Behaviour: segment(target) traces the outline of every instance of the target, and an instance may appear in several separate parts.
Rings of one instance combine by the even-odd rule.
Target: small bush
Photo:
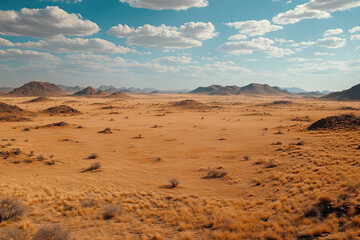
[[[23,215],[25,211],[25,207],[16,199],[9,198],[5,198],[0,201],[0,222],[14,219],[15,218]]]
[[[228,173],[226,171],[222,171],[214,169],[215,170],[211,170],[206,174],[208,175],[204,178],[221,178],[227,175]]]
[[[103,209],[104,210],[103,213],[103,219],[105,220],[109,220],[115,217],[116,215],[121,213],[121,210],[119,206],[115,205],[105,205]]]
[[[171,188],[175,188],[179,185],[179,181],[176,179],[174,178],[169,180],[171,187]]]
[[[55,161],[53,160],[48,160],[50,161],[45,161],[45,163],[43,164],[48,165],[54,165],[55,163]]]
[[[85,172],[97,170],[101,168],[101,164],[100,162],[96,162],[92,164],[91,165],[91,166],[81,171],[84,172]]]
[[[92,198],[88,198],[90,199],[86,199],[82,201],[81,202],[81,206],[84,208],[88,208],[93,207],[99,204],[98,203],[98,202]]]
[[[37,157],[38,161],[42,161],[46,159],[41,155],[40,155]]]
[[[105,128],[104,130],[99,132],[100,133],[107,134],[111,134],[112,133],[111,128]]]
[[[59,225],[54,225],[56,224],[52,225],[44,225],[38,229],[33,238],[33,240],[66,240],[70,239],[71,231]]]
[[[244,156],[244,161],[247,161],[251,158],[249,156]]]
[[[12,227],[5,230],[0,233],[0,240],[24,240],[28,239],[26,237],[25,231],[21,229],[13,227]]]
[[[89,155],[88,159],[97,159],[98,158],[98,154],[94,153],[93,153]]]

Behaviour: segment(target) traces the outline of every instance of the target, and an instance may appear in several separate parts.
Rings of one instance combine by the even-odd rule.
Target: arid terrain
[[[307,130],[311,124],[325,117],[349,114],[360,115],[360,102],[336,102],[287,96],[271,97],[189,95],[145,95],[129,94],[129,98],[103,97],[50,97],[32,101],[35,97],[0,96],[0,102],[20,107],[23,111],[3,105],[0,112],[0,159],[1,163],[0,180],[0,239],[41,239],[41,233],[51,228],[58,233],[58,239],[290,239],[360,239],[360,132],[355,123],[347,125],[341,120],[335,123],[341,127]],[[4,213],[6,204],[12,206],[11,215]]]

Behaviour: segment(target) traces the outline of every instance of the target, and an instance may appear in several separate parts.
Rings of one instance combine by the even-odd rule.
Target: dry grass
[[[25,211],[25,207],[16,199],[12,198],[5,198],[0,201],[0,222],[14,219],[23,215]]]

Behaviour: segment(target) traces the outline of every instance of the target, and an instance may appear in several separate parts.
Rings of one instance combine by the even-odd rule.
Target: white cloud
[[[325,30],[324,37],[335,35],[337,35],[343,33],[343,30],[339,28],[335,29],[330,29],[326,31]]]
[[[25,43],[13,43],[12,42],[13,46],[24,48],[36,49],[40,49],[55,53],[60,53],[83,52],[88,53],[95,52],[107,54],[125,54],[129,52],[138,53],[136,50],[121,46],[117,46],[113,43],[102,39],[96,38],[89,39],[77,38],[67,38],[63,36],[59,38],[54,39],[42,40],[35,42],[30,41]],[[1,37],[0,39],[0,46],[1,44]]]
[[[327,52],[315,52],[314,55],[317,56],[323,56],[328,55],[333,56],[336,54],[331,54]]]
[[[238,29],[240,34],[245,34],[251,36],[260,36],[265,34],[269,32],[276,31],[283,29],[283,27],[282,26],[272,25],[270,21],[266,20],[261,20],[259,21],[253,20],[249,21],[238,22],[228,23],[224,24],[226,25]]]
[[[311,42],[303,42],[297,43],[290,45],[293,47],[298,47],[299,52],[300,51],[305,48],[312,46],[315,46],[329,48],[333,49],[338,48],[344,47],[346,43],[346,39],[335,37],[330,37],[326,38],[319,39],[315,42],[309,41]]]
[[[336,37],[328,37],[330,38],[325,38],[317,40],[317,41],[316,45],[321,47],[332,48],[332,49],[336,48],[340,48],[346,45],[346,39],[344,39]]]
[[[32,9],[24,8],[19,11],[0,11],[0,34],[12,36],[26,36],[42,38],[49,38],[58,37],[62,35],[75,36],[83,36],[90,35],[99,31],[98,25],[88,20],[84,20],[79,14],[70,14],[56,6],[49,6],[44,9]]]
[[[282,13],[280,13],[272,19],[273,22],[279,24],[291,24],[296,23],[304,19],[309,19],[318,18],[316,19],[330,18],[331,16],[330,12],[342,11],[356,7],[360,6],[360,0],[312,0],[307,3],[295,6],[295,9]]]
[[[354,33],[360,31],[360,26],[356,26],[358,27],[355,27],[349,30],[348,32],[350,33]]]
[[[120,0],[120,2],[128,3],[131,7],[140,8],[146,8],[156,10],[172,9],[175,10],[187,10],[188,8],[197,7],[204,7],[208,6],[208,1],[204,0]]]
[[[45,1],[58,2],[73,3],[78,3],[84,1],[82,0],[42,0],[40,1]]]
[[[353,35],[351,36],[351,40],[360,40],[360,34],[356,34],[358,35]]]
[[[0,60],[5,60],[3,61],[10,60],[36,60],[40,59],[51,60],[57,60],[58,58],[52,54],[41,52],[27,50],[13,49],[8,49],[6,50],[0,50]]]
[[[283,38],[275,38],[275,41],[281,43],[279,44],[288,43],[294,43],[294,40],[287,40]]]
[[[0,38],[0,46],[4,46],[11,47],[15,46],[15,44],[8,40],[3,38]]]
[[[266,38],[260,37],[258,38],[250,40],[252,41],[247,41],[229,42],[225,43],[219,47],[219,50],[225,52],[233,54],[238,55],[252,54],[255,51],[261,51],[267,53],[269,57],[282,57],[286,55],[290,55],[294,53],[293,51],[289,49],[285,49],[273,46],[274,42],[273,40]]]
[[[163,64],[173,64],[175,63],[188,64],[192,62],[192,58],[190,57],[183,56],[179,57],[172,56],[168,56],[168,57],[157,58],[153,60],[153,62]]]
[[[239,34],[231,36],[227,39],[233,41],[239,40],[243,40],[247,39],[247,36],[243,34]]]
[[[202,46],[202,41],[213,38],[213,37],[217,36],[214,25],[211,23],[195,22],[190,22],[183,25],[179,28],[171,26],[162,25],[157,27],[148,24],[139,27],[135,29],[128,26],[120,24],[111,28],[107,33],[121,38],[127,38],[126,43],[129,45],[136,45],[159,49],[185,49],[195,47]]]

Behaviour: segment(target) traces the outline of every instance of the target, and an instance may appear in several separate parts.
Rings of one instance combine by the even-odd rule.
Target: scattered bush
[[[87,198],[89,199],[86,199],[82,201],[81,202],[81,206],[84,208],[88,208],[93,207],[99,204],[98,203],[98,202],[92,198]]]
[[[112,133],[111,128],[105,128],[104,130],[99,132],[100,133],[107,134],[111,134]]]
[[[81,171],[84,172],[85,172],[97,170],[101,168],[101,164],[100,162],[96,162],[92,164],[91,165],[91,166]]]
[[[14,219],[15,218],[23,215],[25,211],[25,207],[16,199],[9,198],[5,198],[0,201],[0,222]]]
[[[48,165],[54,165],[55,163],[55,161],[53,160],[48,160],[50,161],[45,161],[45,164]]]
[[[115,217],[116,215],[121,213],[121,210],[119,206],[115,205],[105,205],[103,209],[104,210],[103,213],[103,219],[105,220],[109,220]]]
[[[206,174],[208,175],[204,178],[212,179],[210,178],[221,178],[227,175],[228,173],[226,171],[222,171],[214,169],[215,170],[211,170]]]
[[[5,230],[0,233],[0,240],[26,240],[27,238],[24,230],[18,228],[12,227]]]
[[[249,156],[244,156],[244,161],[247,161],[251,158]]]
[[[89,155],[88,159],[97,159],[98,158],[98,154],[94,153],[93,153]]]
[[[37,157],[38,161],[42,161],[46,159],[41,155],[40,155]]]
[[[176,179],[174,178],[169,180],[171,187],[171,188],[175,188],[179,185],[179,181]]]
[[[55,224],[51,225],[44,225],[38,229],[33,238],[33,240],[66,240],[70,239],[71,231],[59,225]]]

